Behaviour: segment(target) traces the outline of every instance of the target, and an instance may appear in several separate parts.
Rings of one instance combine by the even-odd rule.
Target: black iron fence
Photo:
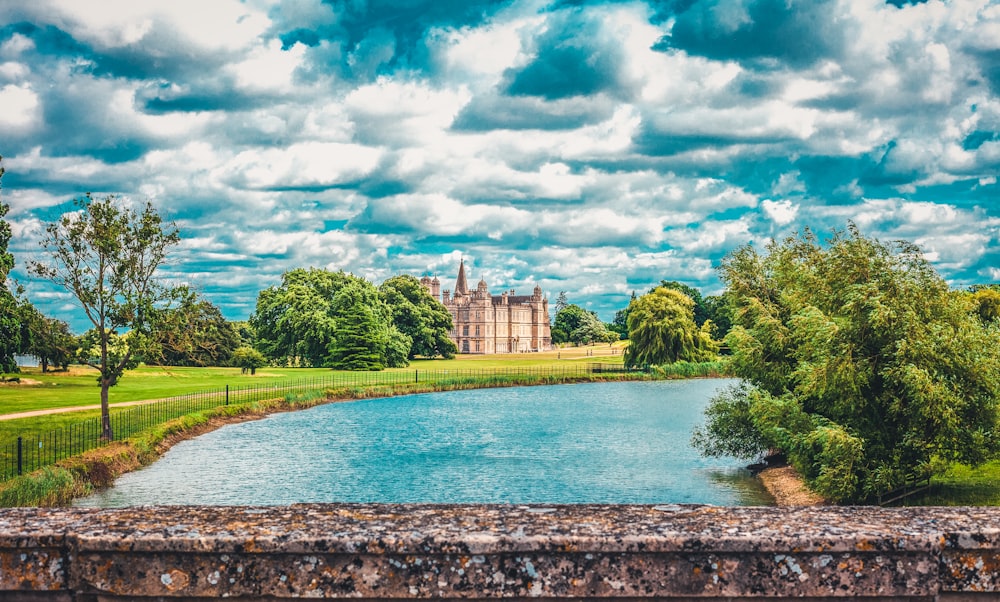
[[[587,363],[561,366],[488,369],[438,370],[408,370],[373,372],[332,372],[327,375],[297,379],[287,379],[260,384],[231,386],[190,394],[145,402],[136,405],[111,407],[110,417],[115,440],[122,440],[155,426],[187,414],[228,405],[283,398],[289,395],[329,389],[368,389],[374,387],[427,383],[441,385],[452,383],[487,387],[532,382],[549,379],[555,382],[588,375],[627,372],[621,364]],[[0,481],[7,480],[107,444],[102,437],[100,417],[96,416],[59,429],[41,433],[25,433],[10,441],[0,445]]]

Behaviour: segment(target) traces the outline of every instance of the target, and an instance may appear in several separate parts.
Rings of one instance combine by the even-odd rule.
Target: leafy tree
[[[997,402],[1000,397],[1000,350],[997,345],[998,324],[983,324],[969,308],[968,299],[950,291],[916,246],[902,241],[888,244],[862,236],[852,223],[846,232],[836,232],[824,248],[809,230],[780,242],[772,242],[763,256],[750,245],[730,253],[719,267],[734,306],[734,325],[727,338],[733,353],[733,369],[752,386],[726,392],[712,400],[705,423],[693,440],[707,454],[731,453],[745,457],[765,449],[780,449],[817,492],[837,502],[855,502],[892,490],[915,478],[929,477],[956,461],[975,466],[1000,455]]]
[[[628,322],[630,343],[625,352],[624,359],[626,366],[633,367],[648,365],[658,365],[680,361],[698,362],[713,359],[718,351],[718,345],[710,336],[711,323],[706,322],[700,329],[695,323],[693,317],[694,300],[675,288],[660,286],[630,304]]]
[[[689,297],[693,303],[693,318],[695,323],[699,328],[710,318],[710,314],[705,302],[700,291],[695,288],[677,281],[670,281],[662,280],[659,286],[678,291]],[[655,286],[650,292],[656,288]]]
[[[411,360],[416,356],[453,358],[457,352],[456,344],[448,337],[448,332],[453,328],[451,315],[447,308],[432,296],[428,290],[414,276],[402,275],[387,279],[379,288],[382,298],[389,306],[393,323],[400,332],[410,337],[412,342],[406,356]]]
[[[46,317],[31,306],[31,316],[28,321],[29,329],[27,353],[38,357],[43,373],[48,371],[50,366],[55,366],[63,370],[68,369],[69,363],[73,360],[78,348],[77,338],[70,332],[69,326],[65,321]]]
[[[703,302],[708,318],[712,325],[711,333],[714,339],[719,340],[723,340],[728,333],[732,326],[732,307],[728,299],[727,292],[721,295],[704,297]]]
[[[1000,320],[1000,287],[983,286],[978,288],[971,295],[975,310],[983,324]]]
[[[347,369],[378,369],[405,365],[412,341],[393,325],[390,308],[369,281],[345,273],[316,269],[297,269],[283,274],[281,285],[264,290],[259,294],[256,310],[250,322],[256,333],[258,349],[273,360],[294,365],[326,366]]]
[[[257,369],[267,365],[267,360],[264,355],[252,347],[248,346],[242,346],[233,351],[231,359],[233,365],[241,368],[241,371],[244,375],[248,370],[251,375],[255,375]]]
[[[329,363],[334,369],[353,370],[380,370],[386,367],[401,367],[406,365],[411,342],[408,336],[401,333],[389,319],[389,309],[373,286],[366,281],[359,280],[349,284],[338,291],[333,300],[333,307],[339,317],[338,326],[329,347]]]
[[[292,270],[283,274],[281,286],[267,288],[259,293],[255,311],[249,322],[256,334],[258,349],[269,359],[290,365],[323,366],[327,365],[329,346],[337,327],[333,298],[336,292],[356,278],[345,273],[312,268]]]
[[[579,323],[576,329],[569,334],[569,339],[578,344],[587,345],[593,343],[610,342],[619,340],[619,334],[608,330],[607,326],[600,320],[594,312],[589,311],[585,311],[581,316]]]
[[[0,374],[19,371],[14,357],[23,346],[20,315],[21,311],[18,300],[8,288],[7,279],[14,266],[14,256],[8,252],[8,246],[12,235],[12,231],[9,223],[3,219],[9,211],[9,206],[0,200]],[[0,181],[5,169],[0,164]]]
[[[153,349],[146,361],[162,365],[183,366],[222,366],[230,364],[233,351],[242,344],[235,326],[226,320],[218,308],[206,299],[200,298],[196,292],[185,286],[175,290],[172,306],[160,310],[157,315],[156,332],[153,341]]]
[[[43,246],[51,257],[51,263],[32,262],[28,268],[37,275],[50,280],[69,291],[76,297],[93,326],[99,353],[88,357],[86,363],[100,370],[102,421],[102,438],[113,439],[108,403],[108,389],[115,384],[139,352],[145,349],[152,329],[156,304],[168,298],[171,292],[156,279],[156,272],[165,259],[168,249],[179,242],[179,235],[172,225],[166,226],[153,206],[147,202],[139,212],[128,206],[118,197],[111,195],[97,201],[89,194],[75,202],[80,212],[66,215],[47,226]],[[120,356],[112,354],[111,343],[120,330],[128,329],[129,343]]]
[[[610,342],[621,338],[615,333],[609,332],[606,325],[599,319],[596,313],[586,310],[575,304],[568,304],[556,314],[552,331],[552,340],[556,343],[571,342],[578,345],[599,342]]]
[[[629,305],[623,309],[616,312],[614,319],[608,329],[618,334],[620,339],[624,339],[628,337],[628,330],[627,321],[631,304],[637,298],[635,293],[633,290],[630,300]]]
[[[555,304],[555,310],[557,314],[564,309],[569,305],[568,299],[566,291],[559,291]]]

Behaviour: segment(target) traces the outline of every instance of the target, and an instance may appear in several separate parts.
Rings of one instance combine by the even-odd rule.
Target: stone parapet
[[[886,509],[865,507],[767,508],[692,506],[554,506],[338,504],[271,507],[147,507],[124,509],[9,509],[0,511],[0,599],[29,601],[194,598],[278,599],[299,597],[461,599],[505,598],[620,599],[664,598],[710,600],[859,597],[875,600],[1000,600],[1000,508],[936,508]]]

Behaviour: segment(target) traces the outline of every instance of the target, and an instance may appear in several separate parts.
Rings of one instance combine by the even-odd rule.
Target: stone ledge
[[[20,600],[98,600],[177,597],[194,598],[278,599],[295,597],[396,598],[440,598],[704,599],[868,597],[873,600],[957,600],[996,599],[1000,594],[1000,508],[732,508],[674,505],[652,506],[485,506],[340,504],[273,507],[149,507],[109,510],[85,509],[12,509],[0,511],[0,598]]]

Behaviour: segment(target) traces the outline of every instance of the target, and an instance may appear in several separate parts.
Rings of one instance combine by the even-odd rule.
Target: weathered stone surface
[[[1000,597],[1000,508],[881,509],[877,508],[725,508],[706,506],[482,506],[342,504],[254,508],[232,507],[149,507],[113,510],[77,509],[13,509],[0,511],[0,598],[18,591],[24,600],[49,592],[85,599],[153,597],[230,597],[244,599],[307,597],[392,598],[695,598],[699,599],[868,597],[874,600],[973,599],[978,594]]]

